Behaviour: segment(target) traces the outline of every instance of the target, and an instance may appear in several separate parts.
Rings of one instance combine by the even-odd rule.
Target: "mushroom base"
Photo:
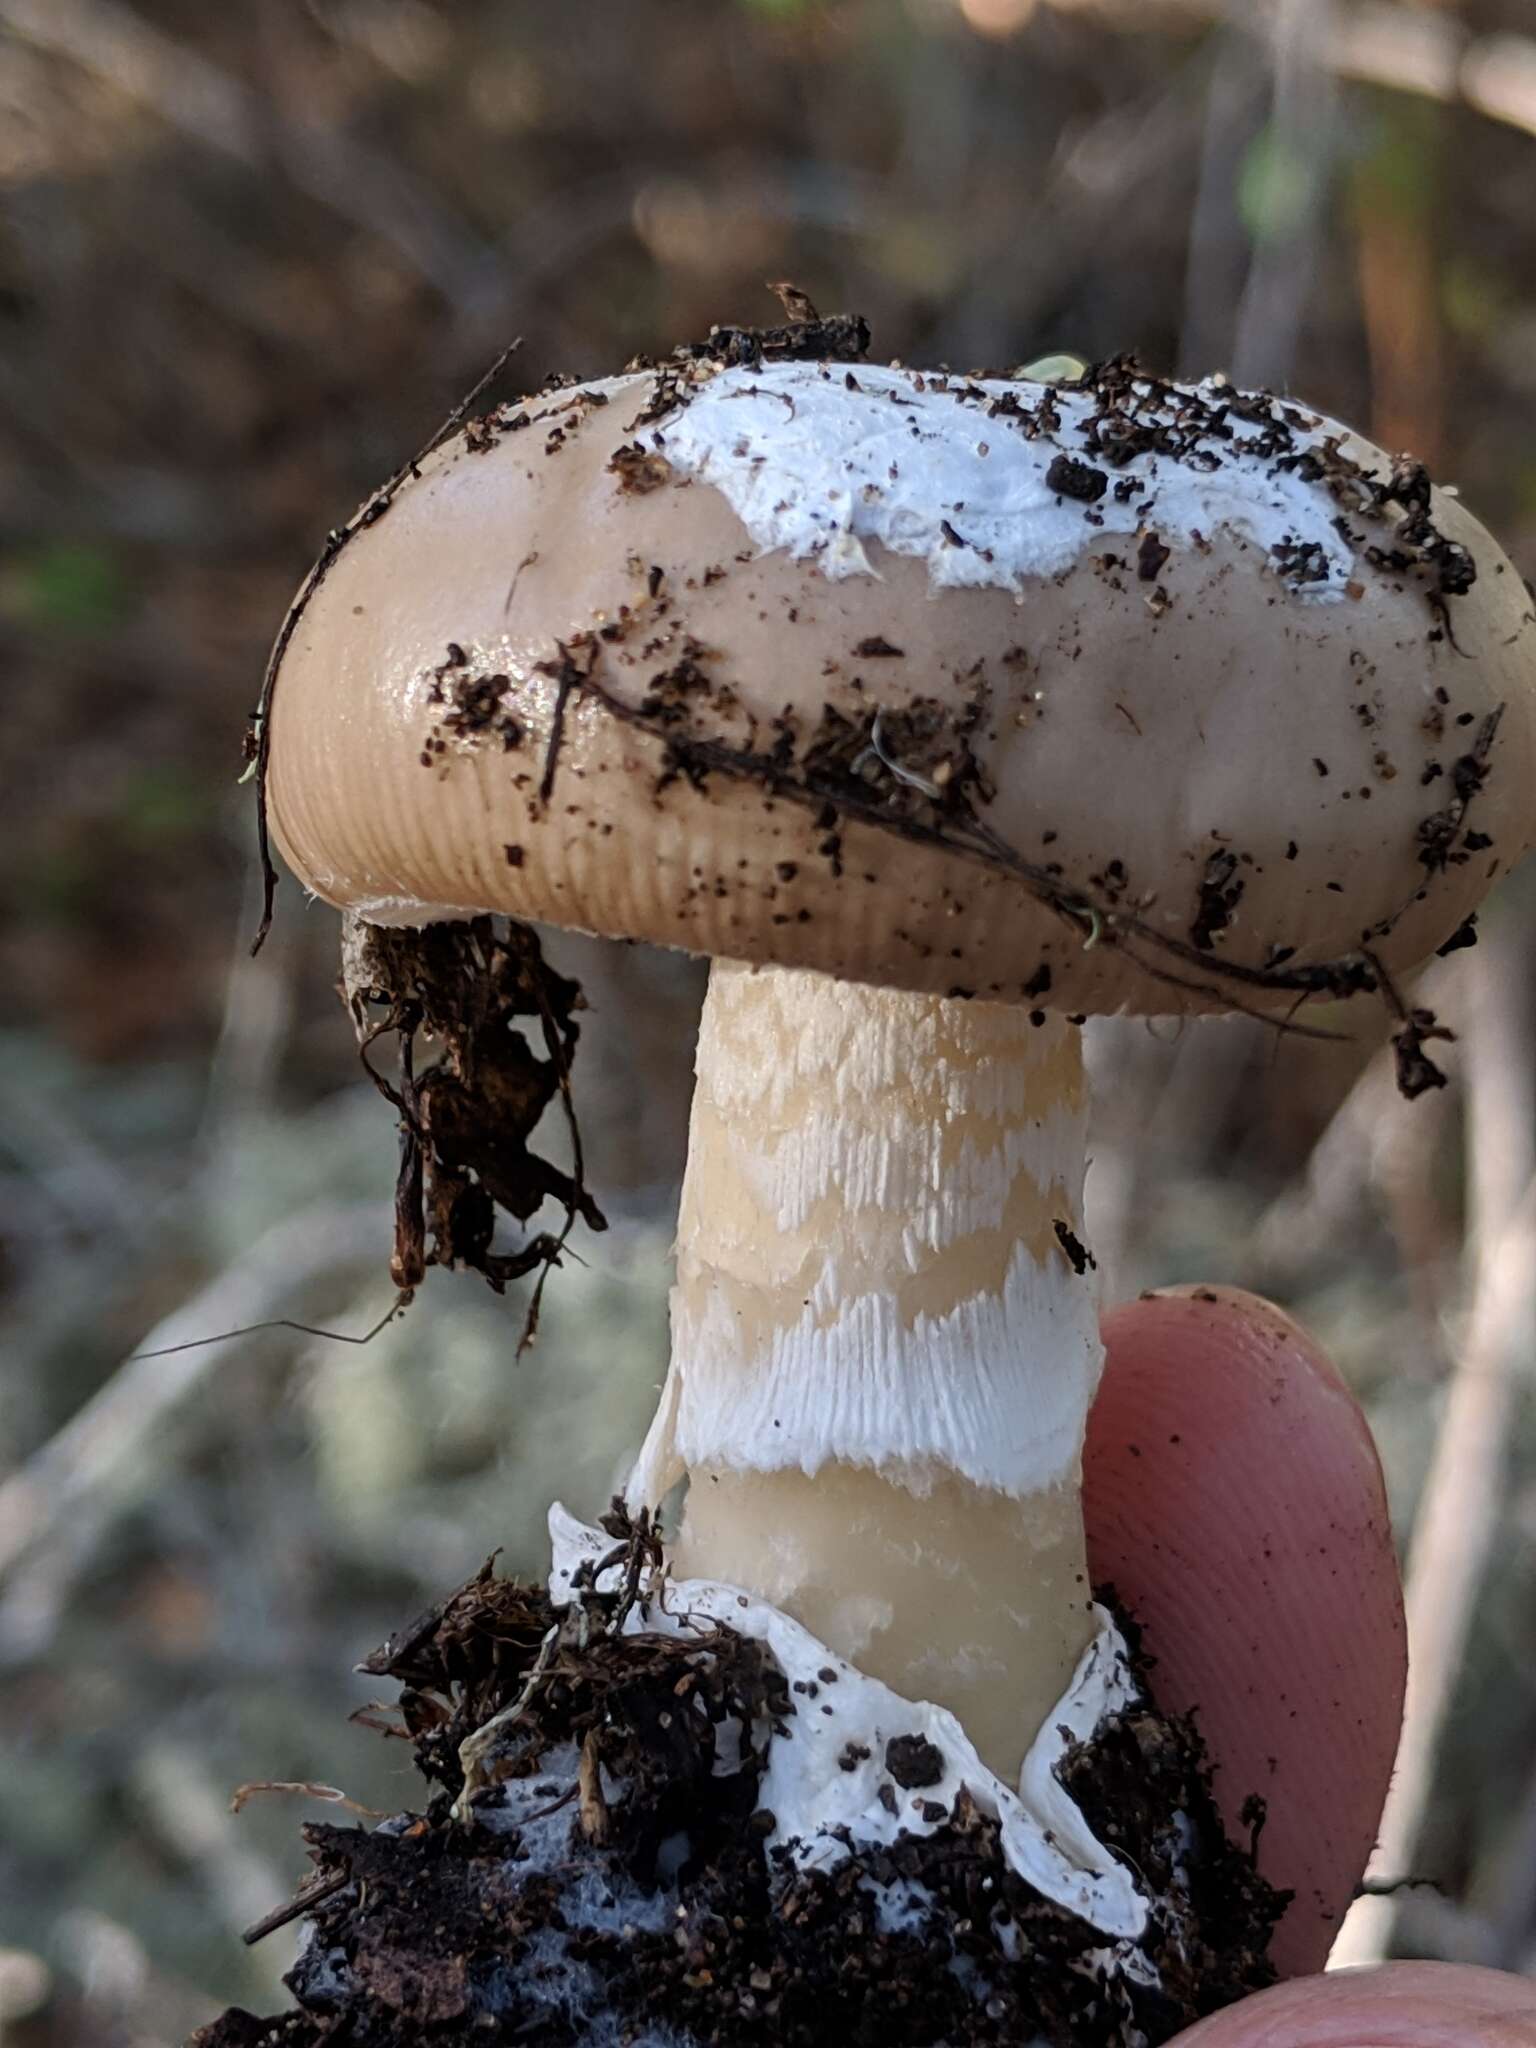
[[[751,1588],[790,1613],[841,1655],[897,1690],[940,1701],[959,1717],[981,1757],[1014,1778],[1030,1740],[1046,1723],[1096,1630],[1089,1590],[1079,1489],[1064,1483],[1019,1499],[948,1473],[933,1479],[921,1500],[879,1472],[843,1465],[804,1472],[694,1472],[672,1561],[680,1578],[702,1573]]]
[[[303,1830],[319,1874],[301,1958],[288,1979],[299,2009],[271,2020],[232,2010],[196,2036],[195,2048],[311,2048],[341,2038],[359,2048],[507,2042],[574,2048],[687,2048],[706,2041],[816,2048],[831,2040],[889,2048],[946,2040],[957,2048],[1156,2048],[1192,2021],[1270,1982],[1266,1942],[1284,1904],[1222,1833],[1195,1730],[1157,1714],[1138,1672],[1135,1691],[1058,1759],[1054,1779],[1089,1829],[1136,1874],[1150,1909],[1140,1943],[1117,1942],[1022,1877],[988,1802],[933,1782],[937,1751],[908,1736],[874,1760],[885,1810],[920,1814],[876,1841],[837,1829],[834,1859],[776,1839],[775,1754],[824,1707],[757,1636],[705,1615],[683,1616],[658,1580],[648,1534],[615,1523],[607,1571],[576,1572],[574,1598],[480,1575],[363,1667],[403,1682],[400,1710],[430,1788],[423,1809],[368,1830],[313,1824]],[[460,1753],[479,1758],[467,1790]]]

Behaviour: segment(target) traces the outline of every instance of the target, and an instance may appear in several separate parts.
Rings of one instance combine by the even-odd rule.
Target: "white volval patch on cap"
[[[700,1621],[714,1621],[767,1645],[787,1677],[797,1704],[792,1721],[770,1743],[759,1800],[777,1819],[766,1848],[784,1847],[802,1867],[825,1868],[845,1860],[853,1843],[889,1843],[902,1834],[928,1835],[945,1822],[924,1817],[930,1803],[948,1817],[962,1790],[1000,1825],[1002,1850],[1010,1867],[1046,1898],[1080,1917],[1117,1944],[1105,1958],[1145,1981],[1146,1961],[1132,1948],[1148,1927],[1148,1904],[1127,1869],[1099,1842],[1054,1773],[1067,1748],[1092,1736],[1106,1716],[1123,1711],[1138,1700],[1123,1641],[1106,1611],[1095,1608],[1100,1632],[1083,1655],[1067,1692],[1027,1754],[1016,1791],[986,1768],[954,1714],[930,1703],[908,1700],[847,1662],[783,1612],[735,1587],[707,1579],[687,1579],[630,1610],[625,1631],[697,1636]],[[576,1569],[612,1554],[612,1541],[555,1505],[549,1518],[553,1557],[549,1594],[557,1606],[569,1605]],[[939,1750],[943,1775],[916,1795],[898,1791],[893,1814],[879,1795],[891,1778],[885,1762],[888,1743],[899,1737],[921,1737]],[[616,1589],[620,1567],[612,1566],[596,1580],[600,1590]]]
[[[1026,435],[1018,416],[988,416],[995,401],[1039,403],[1048,387],[858,365],[781,362],[726,370],[698,386],[684,407],[658,421],[652,435],[678,474],[708,482],[721,490],[760,548],[813,558],[829,578],[873,573],[865,542],[926,559],[935,586],[998,586],[1018,592],[1026,579],[1053,576],[1111,537],[1155,530],[1165,544],[1196,544],[1225,526],[1289,561],[1305,550],[1306,569],[1290,586],[1307,599],[1339,598],[1354,572],[1355,554],[1334,526],[1339,510],[1326,488],[1243,448],[1258,435],[1235,420],[1233,440],[1205,438],[1194,459],[1143,451],[1106,470],[1080,431],[1100,408],[1093,393],[1051,386],[1058,425]],[[1099,469],[1096,499],[1062,488],[1062,461]],[[1343,429],[1320,419],[1314,441],[1297,432],[1296,453]],[[1196,387],[1207,404],[1220,400],[1219,386]]]

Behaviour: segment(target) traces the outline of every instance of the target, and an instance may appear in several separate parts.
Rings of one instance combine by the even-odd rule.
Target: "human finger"
[[[1276,1932],[1271,1952],[1283,1977],[1319,1970],[1374,1842],[1399,1732],[1407,1660],[1401,1591],[1378,1458],[1359,1405],[1314,1340],[1272,1305],[1238,1290],[1197,1287],[1148,1295],[1105,1316],[1106,1370],[1088,1426],[1083,1497],[1093,1580],[1110,1585],[1144,1632],[1159,1706],[1175,1714],[1195,1709],[1215,1768],[1215,1790],[1229,1831],[1241,1839],[1252,1794],[1265,1802],[1257,1862],[1265,1877],[1297,1894]]]
[[[1177,2038],[1170,2048],[1532,2048],[1536,2042],[1536,1983],[1499,1972],[1453,1964],[1405,1962],[1292,1980],[1197,2024]]]

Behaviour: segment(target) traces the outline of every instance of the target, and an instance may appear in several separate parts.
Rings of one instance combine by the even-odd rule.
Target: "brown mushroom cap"
[[[823,540],[806,556],[762,543],[777,513],[764,399],[845,378],[845,366],[795,363],[736,373],[743,429],[705,481],[674,416],[638,421],[654,389],[644,374],[508,406],[449,440],[337,557],[294,629],[273,696],[268,794],[275,839],[306,887],[377,922],[414,925],[492,910],[625,938],[909,988],[1089,1011],[1168,1011],[1290,999],[1223,978],[1223,967],[1330,961],[1369,943],[1389,969],[1408,968],[1446,938],[1530,841],[1536,754],[1536,615],[1522,582],[1485,530],[1444,490],[1420,503],[1448,560],[1475,566],[1471,590],[1447,595],[1432,556],[1399,538],[1416,486],[1367,506],[1325,472],[1351,455],[1384,480],[1390,459],[1315,417],[1245,399],[1271,453],[1234,458],[1221,435],[1190,438],[1190,470],[1261,498],[1276,472],[1309,491],[1334,563],[1329,591],[1309,590],[1306,541],[1265,544],[1261,520],[1168,518],[1156,487],[1118,497],[1112,462],[1077,480],[1084,433],[1026,431],[1057,490],[1048,516],[1082,525],[1066,565],[958,586],[893,533],[866,535],[856,565]],[[967,461],[1022,430],[997,395],[1038,408],[1042,386],[960,386],[912,377],[914,393],[943,392]],[[966,577],[995,573],[958,500],[936,526]],[[1152,418],[1220,398],[1145,384]],[[975,855],[1000,846],[1036,871],[1033,882]],[[751,486],[767,513],[742,521],[726,492]]]

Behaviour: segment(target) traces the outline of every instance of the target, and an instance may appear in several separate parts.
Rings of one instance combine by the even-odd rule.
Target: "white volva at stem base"
[[[1101,1361],[1092,1273],[1079,1271],[1086,1101],[1078,1031],[1064,1020],[993,1006],[862,988],[812,974],[716,964],[706,1002],[679,1233],[672,1358],[662,1403],[628,1489],[632,1505],[656,1504],[686,1469],[692,1483],[674,1568],[736,1582],[770,1600],[894,1689],[950,1707],[992,1769],[1011,1776],[1093,1636],[1079,1502],[1080,1444]]]
[[[670,1577],[662,1592],[642,1581],[641,1597],[621,1624],[625,1630],[700,1642],[717,1627],[766,1643],[788,1682],[792,1710],[769,1742],[758,1797],[775,1824],[765,1846],[808,1868],[833,1868],[857,1845],[892,1842],[900,1834],[928,1834],[952,1821],[962,1794],[1000,1823],[1000,1847],[1009,1866],[1040,1893],[1114,1939],[1114,1947],[1095,1951],[1083,1965],[1156,1983],[1156,1972],[1135,1948],[1148,1925],[1150,1899],[1130,1867],[1101,1843],[1056,1773],[1064,1754],[1140,1700],[1123,1642],[1107,1614],[1095,1609],[1095,1636],[1017,1772],[1005,1782],[993,1772],[953,1713],[936,1704],[902,1697],[771,1602],[718,1579]],[[557,1607],[573,1600],[578,1572],[586,1571],[599,1590],[617,1592],[625,1567],[614,1562],[611,1537],[577,1522],[557,1505],[549,1517],[554,1561],[548,1589]],[[918,1736],[937,1752],[933,1776],[918,1796],[892,1797],[888,1745]],[[468,1783],[475,1773],[474,1736],[459,1751]]]

